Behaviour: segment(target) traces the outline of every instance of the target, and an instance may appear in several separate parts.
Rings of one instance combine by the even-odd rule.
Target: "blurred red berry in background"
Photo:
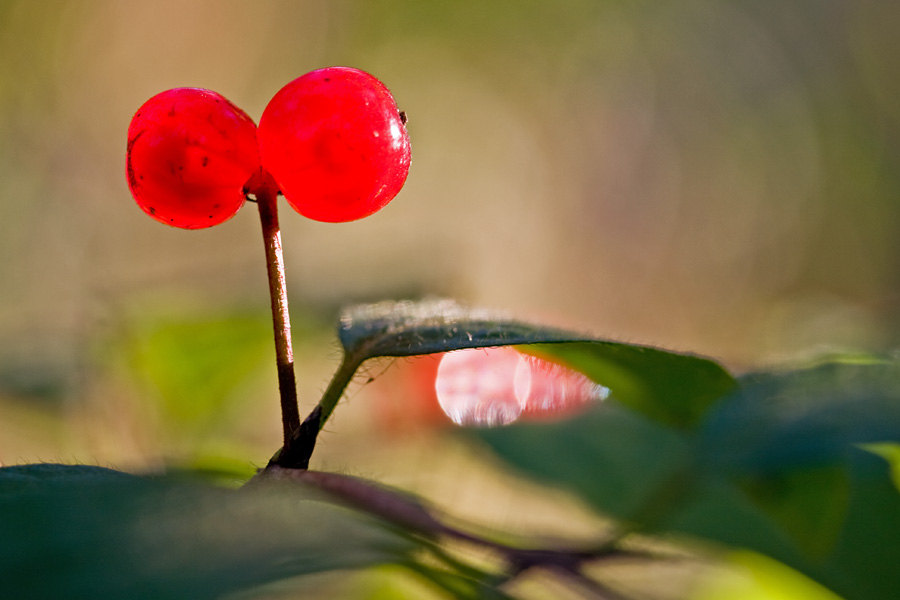
[[[376,378],[372,388],[377,418],[385,429],[397,431],[445,426],[451,424],[483,426],[500,426],[520,419],[543,420],[568,416],[606,398],[610,390],[593,382],[583,375],[565,367],[521,352],[512,347],[461,350],[399,361]]]

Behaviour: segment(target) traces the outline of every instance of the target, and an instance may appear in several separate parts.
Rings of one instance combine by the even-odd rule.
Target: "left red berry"
[[[133,197],[144,212],[162,223],[186,229],[198,229],[220,224],[235,215],[245,201],[245,185],[261,168],[256,136],[256,125],[249,116],[222,96],[212,91],[196,88],[176,88],[156,95],[146,102],[134,115],[128,130],[127,163],[127,181]]]

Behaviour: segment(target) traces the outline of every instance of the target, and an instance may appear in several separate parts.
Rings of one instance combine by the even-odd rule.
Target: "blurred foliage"
[[[803,575],[850,599],[875,600],[900,594],[893,567],[899,561],[895,541],[900,532],[900,497],[891,463],[900,444],[900,364],[891,357],[822,361],[812,367],[752,374],[735,381],[711,360],[609,341],[568,338],[565,332],[502,319],[445,302],[374,304],[349,311],[341,320],[341,335],[353,370],[372,356],[424,353],[490,345],[518,345],[564,362],[610,388],[609,399],[572,419],[465,430],[465,439],[482,443],[520,473],[571,492],[617,524],[610,537],[597,539],[583,550],[533,549],[540,539],[521,549],[447,528],[417,497],[354,477],[283,470],[263,473],[240,492],[225,489],[246,478],[249,471],[227,461],[147,479],[101,468],[39,464],[0,469],[0,527],[6,588],[21,598],[61,595],[156,597],[214,597],[308,573],[392,563],[409,571],[387,584],[370,578],[367,593],[409,588],[408,573],[414,573],[453,598],[517,598],[507,590],[520,574],[546,564],[577,589],[630,595],[613,582],[584,575],[582,562],[602,562],[608,551],[630,551],[637,533],[683,544],[695,557],[723,555],[725,562],[750,571],[750,584],[733,577],[708,579],[698,596],[729,588],[749,599],[767,589],[812,598],[830,597]],[[460,539],[500,554],[506,560],[490,564],[440,548],[440,540]],[[669,417],[671,389],[698,403],[691,428]],[[226,345],[217,326],[211,329],[190,328],[190,337]],[[662,558],[649,550],[625,556],[651,567]],[[384,521],[371,523],[350,512],[328,508],[335,501]],[[181,355],[167,346],[169,327],[162,327],[165,355]],[[42,562],[49,554],[57,558],[48,571]],[[337,398],[350,379],[338,379]]]
[[[651,483],[670,473],[685,446],[706,457],[726,446],[711,466],[715,482],[702,490],[713,509],[679,516],[688,533],[768,550],[807,574],[807,556],[847,551],[845,571],[853,582],[896,556],[867,554],[892,525],[859,513],[860,501],[882,502],[891,516],[899,462],[891,428],[893,358],[880,356],[897,344],[900,286],[899,37],[900,4],[887,0],[636,3],[601,2],[346,0],[333,1],[150,0],[0,0],[0,463],[83,459],[150,470],[174,454],[199,464],[194,476],[234,485],[249,475],[208,446],[238,436],[253,459],[270,456],[278,436],[273,373],[268,361],[265,274],[252,205],[218,229],[188,233],[151,224],[130,201],[124,179],[125,130],[135,107],[162,89],[188,84],[216,89],[257,117],[273,92],[296,75],[327,64],[353,64],[383,78],[410,116],[414,163],[406,189],[388,209],[366,221],[333,228],[285,213],[282,223],[295,320],[301,397],[309,407],[328,379],[338,347],[316,327],[306,330],[299,313],[332,315],[347,301],[440,294],[622,339],[716,355],[729,365],[758,365],[833,351],[842,357],[807,369],[740,378],[741,389],[720,406],[697,400],[690,408],[702,414],[699,443],[639,407],[667,410],[652,393],[624,407],[607,411],[607,441],[573,434],[571,440],[611,455],[606,469],[625,478],[641,467]],[[345,444],[322,440],[321,462],[342,465],[364,459],[373,472],[395,474],[423,469],[413,458],[378,464],[378,448],[399,441],[367,426],[363,402],[354,402],[333,425]],[[612,370],[575,346],[563,360],[601,379]],[[578,491],[605,513],[625,514],[604,489]],[[748,520],[759,525],[749,540],[726,528]],[[654,463],[655,439],[677,451]],[[777,566],[754,566],[780,582]],[[148,302],[171,313],[141,314]]]
[[[132,329],[126,343],[125,352],[133,369],[155,390],[165,422],[195,431],[215,428],[217,419],[226,419],[230,403],[246,401],[235,397],[235,393],[242,391],[249,377],[258,373],[263,365],[272,363],[271,317],[260,312],[214,318],[152,321],[145,322]]]
[[[17,598],[75,597],[94,598],[219,598],[228,593],[289,576],[398,561],[413,548],[412,544],[372,520],[303,495],[300,490],[274,487],[236,492],[175,478],[140,478],[100,468],[44,464],[0,468],[0,571],[4,595]]]
[[[606,406],[578,419],[551,425],[519,425],[477,432],[478,436],[514,466],[535,478],[571,489],[601,511],[630,523],[638,531],[673,532],[758,551],[788,564],[848,598],[886,598],[900,594],[892,566],[899,558],[893,551],[900,528],[900,496],[887,461],[860,449],[860,445],[881,441],[872,449],[887,454],[900,440],[900,365],[894,361],[878,361],[865,364],[827,363],[815,368],[746,378],[739,389],[708,408],[697,437],[655,427],[640,416]]]
[[[727,557],[727,563],[733,567],[733,571],[719,573],[703,583],[694,596],[695,600],[718,600],[724,598],[732,600],[839,600],[838,596],[780,564],[761,555],[745,551],[731,552]]]
[[[887,460],[891,466],[892,478],[896,487],[900,490],[900,444],[892,443],[885,443],[866,444],[862,444],[861,447]]]

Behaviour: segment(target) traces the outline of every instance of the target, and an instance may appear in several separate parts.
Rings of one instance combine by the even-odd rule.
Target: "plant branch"
[[[267,270],[273,319],[276,359],[281,406],[284,444],[283,454],[289,454],[295,434],[300,429],[300,422],[291,339],[291,334],[283,255],[277,209],[277,188],[272,180],[263,171],[260,183],[249,190],[255,195],[259,210],[266,255]]]
[[[318,434],[333,411],[363,361],[359,359],[356,354],[345,353],[340,366],[333,376],[320,401],[299,427],[295,428],[291,437],[269,462],[269,466],[276,465],[284,468],[295,469],[307,469],[311,455],[315,447]]]
[[[431,539],[450,538],[492,550],[501,555],[509,566],[511,578],[531,568],[540,567],[567,572],[575,579],[587,580],[579,571],[584,563],[602,559],[631,558],[654,560],[662,558],[652,553],[624,549],[607,543],[593,549],[536,549],[520,548],[497,542],[450,526],[440,521],[420,502],[410,494],[363,479],[346,475],[317,471],[289,469],[271,465],[250,480],[247,486],[259,486],[271,481],[288,480],[316,488],[353,508],[378,517],[388,522]],[[609,597],[620,598],[604,587],[603,592]]]
[[[349,353],[345,353],[340,366],[333,376],[317,407],[321,411],[320,420],[320,429],[324,426],[362,362],[354,356]]]

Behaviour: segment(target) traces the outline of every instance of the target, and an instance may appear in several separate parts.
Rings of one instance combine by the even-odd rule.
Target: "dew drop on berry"
[[[245,113],[219,94],[198,88],[177,88],[155,95],[137,111],[129,126],[127,154],[127,177],[130,190],[137,204],[149,215],[160,222],[187,229],[212,227],[234,216],[244,203],[244,185],[260,168],[255,123]]]
[[[388,89],[377,79],[368,73],[348,67],[329,67],[306,74],[284,86],[267,105],[260,120],[258,135],[262,164],[275,180],[284,196],[294,209],[308,218],[326,222],[344,222],[363,218],[383,208],[400,190],[406,179],[410,163],[410,144],[401,113]]]

